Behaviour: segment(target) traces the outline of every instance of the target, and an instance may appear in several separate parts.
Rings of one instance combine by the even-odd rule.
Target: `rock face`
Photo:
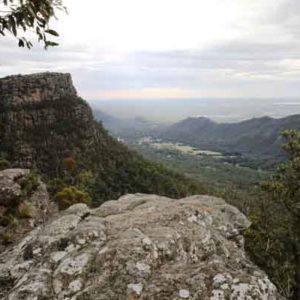
[[[42,73],[40,74],[11,76],[0,79],[0,152],[12,162],[14,167],[29,168],[37,167],[37,168],[50,171],[54,168],[58,166],[58,161],[63,157],[67,155],[68,145],[68,138],[72,140],[72,132],[77,128],[79,132],[86,140],[82,142],[88,142],[94,135],[93,126],[91,126],[93,119],[91,111],[87,104],[77,96],[70,74],[50,73]],[[78,138],[76,134],[73,133],[74,140]],[[46,163],[51,159],[51,163]]]
[[[29,174],[29,170],[21,169],[9,169],[1,171],[0,172],[0,205],[6,207],[10,206],[12,202],[16,202],[21,197],[22,193],[20,182],[25,176]]]
[[[42,215],[45,214],[49,215],[53,210],[50,203],[49,197],[46,186],[37,176],[35,183],[31,182],[30,183],[32,191],[24,191],[28,183],[27,180],[30,180],[30,171],[26,169],[7,169],[0,172],[0,202],[1,212],[13,205],[21,205],[24,201],[28,201],[32,206],[32,214],[37,220],[42,219]]]
[[[52,214],[57,211],[55,204],[50,202],[46,186],[38,177],[33,178],[29,170],[23,169],[8,169],[0,172],[0,237],[2,237],[2,244],[3,244],[3,236],[8,237],[6,243],[10,243],[17,240],[29,231],[45,222],[49,217]],[[0,244],[0,252],[2,247],[4,246]]]
[[[117,201],[109,201],[93,211],[83,204],[74,205],[60,215],[54,218],[45,225],[35,229],[21,241],[0,255],[0,287],[1,299],[11,300],[24,299],[70,299],[74,300],[93,299],[105,300],[140,299],[197,299],[201,300],[236,299],[261,299],[272,300],[281,299],[275,287],[263,272],[246,258],[243,246],[242,232],[249,226],[249,222],[244,215],[221,199],[207,196],[195,196],[179,200],[174,200],[153,195],[136,194],[123,196]]]
[[[77,94],[72,82],[71,74],[53,73],[38,73],[40,74],[26,75],[21,75],[11,76],[0,79],[0,94],[3,102],[4,102],[8,105],[15,107],[19,107],[25,104],[46,101],[56,101],[65,96],[76,96]]]

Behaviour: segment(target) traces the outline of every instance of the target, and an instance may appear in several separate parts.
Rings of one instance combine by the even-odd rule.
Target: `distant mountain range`
[[[268,117],[254,118],[244,121],[233,123],[218,123],[206,117],[190,117],[171,125],[160,124],[146,120],[142,118],[126,119],[120,119],[97,110],[94,114],[97,120],[101,120],[106,128],[114,135],[125,139],[130,142],[147,135],[167,141],[178,143],[182,143],[196,147],[203,150],[211,150],[229,154],[240,155],[249,155],[263,161],[265,157],[270,158],[273,162],[283,158],[281,147],[282,142],[281,131],[285,129],[295,129],[300,130],[300,115],[293,115],[278,119]]]
[[[202,117],[192,118],[188,118],[165,128],[160,131],[159,136],[167,140],[185,143],[202,149],[209,150],[247,153],[251,154],[273,156],[279,157],[281,154],[280,144],[283,142],[280,135],[282,130],[287,129],[295,129],[300,130],[300,115],[294,115],[279,119],[268,117],[255,118],[237,123],[217,123],[207,118]]]
[[[131,118],[118,118],[97,109],[93,109],[93,114],[96,120],[100,121],[104,126],[107,129],[115,136],[127,139],[134,139],[146,135],[153,134],[157,131],[161,131],[160,130],[165,127],[159,123],[147,120],[141,117]]]

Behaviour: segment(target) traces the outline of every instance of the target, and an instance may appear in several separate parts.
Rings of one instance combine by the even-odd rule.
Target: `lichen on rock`
[[[50,201],[46,186],[35,173],[25,169],[7,169],[0,172],[0,251],[4,244],[8,244],[17,240],[29,231],[45,222],[56,210],[56,205]]]
[[[0,254],[0,297],[5,300],[24,299],[68,299],[72,300],[97,299],[113,300],[118,299],[197,299],[210,300],[229,299],[233,300],[252,299],[262,299],[271,300],[282,299],[266,275],[247,258],[244,251],[242,233],[250,224],[244,215],[221,199],[208,196],[196,196],[175,200],[154,195],[135,194],[122,197],[117,201],[110,201],[95,209],[90,209],[83,204],[77,204],[49,220],[45,225],[32,231],[22,240]],[[31,249],[29,256],[24,255],[25,249]]]

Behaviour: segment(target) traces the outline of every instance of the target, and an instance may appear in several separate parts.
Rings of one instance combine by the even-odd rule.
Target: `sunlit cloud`
[[[88,0],[84,1],[64,0],[70,14],[62,14],[52,25],[60,34],[60,47],[44,51],[39,45],[30,51],[17,48],[15,40],[1,38],[0,55],[0,76],[18,73],[32,73],[45,71],[68,72],[72,73],[75,84],[82,96],[88,99],[98,99],[135,98],[148,99],[200,97],[294,97],[299,95],[300,74],[300,2],[296,0],[153,0]]]

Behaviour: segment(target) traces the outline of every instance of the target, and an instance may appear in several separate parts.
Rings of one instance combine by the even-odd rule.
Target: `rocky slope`
[[[257,299],[272,300],[281,299],[275,287],[261,270],[248,260],[244,252],[242,232],[249,226],[249,222],[244,215],[221,199],[207,196],[195,196],[179,200],[174,200],[154,195],[136,194],[123,196],[117,201],[108,201],[98,208],[90,210],[85,204],[76,204],[35,229],[0,254],[0,297],[5,300],[62,299],[82,300],[93,299],[113,300],[132,299],[189,299],[214,300],[229,299],[236,300]]]
[[[94,120],[91,110],[87,103],[78,96],[69,74],[51,73],[38,74],[19,76],[12,76],[0,79],[0,159],[4,158],[11,162],[12,167],[37,169],[50,181],[55,181],[53,187],[54,193],[66,185],[79,185],[82,189],[82,177],[91,178],[84,186],[93,197],[95,202],[118,197],[123,194],[131,192],[138,192],[153,193],[177,197],[199,191],[198,187],[191,181],[162,167],[147,161],[137,154],[128,150],[126,146],[113,139],[102,126]]]
[[[41,180],[27,169],[9,169],[0,171],[0,252],[7,245],[18,239],[31,230],[47,221],[48,218],[57,211],[56,205],[50,201],[46,186]]]

